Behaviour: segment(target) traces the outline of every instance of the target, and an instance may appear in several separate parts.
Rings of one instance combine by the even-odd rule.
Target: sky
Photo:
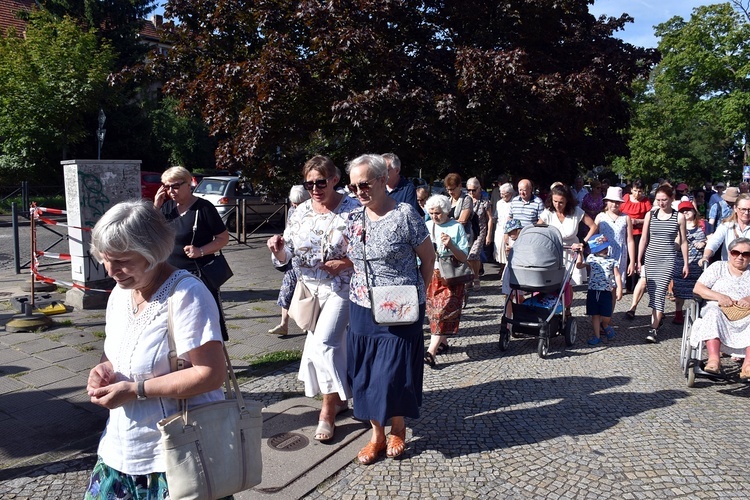
[[[686,21],[690,18],[693,8],[703,5],[722,3],[722,0],[711,1],[707,0],[596,0],[589,10],[595,16],[603,15],[618,17],[625,12],[634,18],[634,23],[627,24],[625,29],[614,35],[634,45],[650,48],[655,48],[658,42],[653,33],[653,27],[677,15],[683,17]],[[157,14],[162,14],[164,9],[160,6],[165,2],[159,1],[159,6],[155,12]]]
[[[694,8],[699,6],[717,4],[729,0],[717,0],[713,1],[701,0],[595,0],[595,4],[590,6],[589,12],[597,17],[603,14],[609,16],[618,17],[624,12],[634,18],[634,23],[627,24],[624,30],[616,33],[615,36],[631,44],[643,47],[652,48],[656,47],[658,40],[654,35],[653,27],[666,21],[675,16],[679,16],[688,21]]]

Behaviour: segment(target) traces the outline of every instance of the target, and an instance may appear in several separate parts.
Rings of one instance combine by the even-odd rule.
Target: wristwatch
[[[144,388],[145,380],[141,380],[137,382],[137,400],[143,400],[147,399],[145,392],[145,386]]]

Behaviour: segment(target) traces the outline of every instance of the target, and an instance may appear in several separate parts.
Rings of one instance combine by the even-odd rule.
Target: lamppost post
[[[100,160],[101,158],[101,150],[103,142],[105,137],[106,131],[103,127],[106,120],[106,116],[103,110],[104,109],[100,109],[98,117],[98,124],[99,126],[97,130],[97,136],[98,148],[97,159]]]

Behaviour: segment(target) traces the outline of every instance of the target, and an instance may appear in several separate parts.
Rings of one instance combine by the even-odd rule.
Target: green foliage
[[[746,42],[750,37],[750,23],[727,3],[695,8],[688,22],[677,16],[656,27],[655,34],[661,38],[658,48],[663,57],[652,73],[650,81],[639,86],[631,132],[629,159],[621,158],[616,162],[618,170],[627,177],[655,178],[660,176],[699,183],[710,178],[723,178],[727,168],[736,177],[740,176],[742,163],[748,156],[741,151],[747,143],[750,127],[750,85],[750,47]]]
[[[5,182],[15,182],[20,174],[28,179],[29,170],[64,158],[68,148],[90,136],[84,120],[86,114],[95,112],[105,91],[107,77],[111,69],[113,54],[109,46],[99,44],[93,32],[82,30],[75,21],[67,17],[57,21],[45,11],[31,13],[24,39],[11,35],[0,39],[0,139],[1,165],[9,167],[0,172]]]
[[[180,99],[181,109],[199,113],[218,144],[217,163],[221,168],[244,169],[252,178],[298,179],[301,164],[314,153],[329,154],[339,166],[362,152],[395,151],[402,159],[406,176],[422,168],[424,177],[436,177],[449,171],[490,177],[504,171],[538,180],[570,178],[578,167],[588,168],[603,163],[606,156],[625,151],[622,131],[630,118],[626,100],[633,78],[647,73],[657,54],[624,43],[611,35],[632,19],[627,16],[596,19],[588,13],[588,3],[577,0],[550,2],[468,0],[461,2],[406,0],[391,1],[325,2],[310,1],[218,2],[207,0],[169,0],[165,14],[176,19],[167,36],[174,44],[172,51],[152,67],[154,75],[168,76],[165,92]]]
[[[152,132],[160,146],[169,152],[169,165],[182,165],[192,172],[199,170],[214,169],[215,161],[213,154],[216,147],[215,140],[211,139],[205,126],[198,118],[179,114],[177,101],[172,98],[164,98],[156,108],[149,111],[149,118],[151,122]]]

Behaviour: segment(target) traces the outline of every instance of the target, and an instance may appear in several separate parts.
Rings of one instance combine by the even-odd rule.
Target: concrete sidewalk
[[[597,347],[589,347],[590,323],[584,314],[585,292],[576,292],[573,310],[578,319],[579,342],[565,350],[563,338],[552,339],[548,359],[539,359],[534,340],[513,339],[507,352],[498,350],[498,326],[502,308],[496,267],[488,264],[481,290],[472,296],[462,318],[461,331],[435,369],[426,368],[421,418],[408,421],[408,449],[400,460],[383,459],[368,468],[353,462],[357,452],[369,437],[368,425],[351,419],[351,412],[339,418],[334,442],[326,445],[312,440],[320,401],[302,397],[302,384],[296,380],[297,362],[259,377],[247,372],[250,360],[271,352],[301,350],[305,339],[297,329],[282,339],[265,333],[278,322],[279,310],[275,303],[282,274],[271,267],[263,235],[246,245],[230,245],[225,252],[235,273],[223,292],[231,339],[228,347],[246,397],[264,402],[264,483],[235,498],[404,498],[408,497],[621,498],[687,497],[718,498],[745,495],[750,485],[750,472],[740,464],[750,443],[746,425],[748,385],[700,381],[689,391],[679,368],[680,328],[671,324],[672,302],[657,345],[644,345],[647,321],[647,296],[641,304],[634,322],[624,318],[631,296],[618,303],[614,319],[618,337]],[[86,376],[101,354],[104,311],[76,311],[53,317],[58,324],[47,332],[0,334],[0,498],[80,498],[95,458],[95,449],[107,412],[89,403],[84,391]],[[25,277],[4,272],[0,273],[0,294],[18,293]],[[2,324],[14,314],[7,308],[0,312]],[[731,359],[724,360],[726,371],[737,370]],[[271,448],[279,439],[288,449]]]

